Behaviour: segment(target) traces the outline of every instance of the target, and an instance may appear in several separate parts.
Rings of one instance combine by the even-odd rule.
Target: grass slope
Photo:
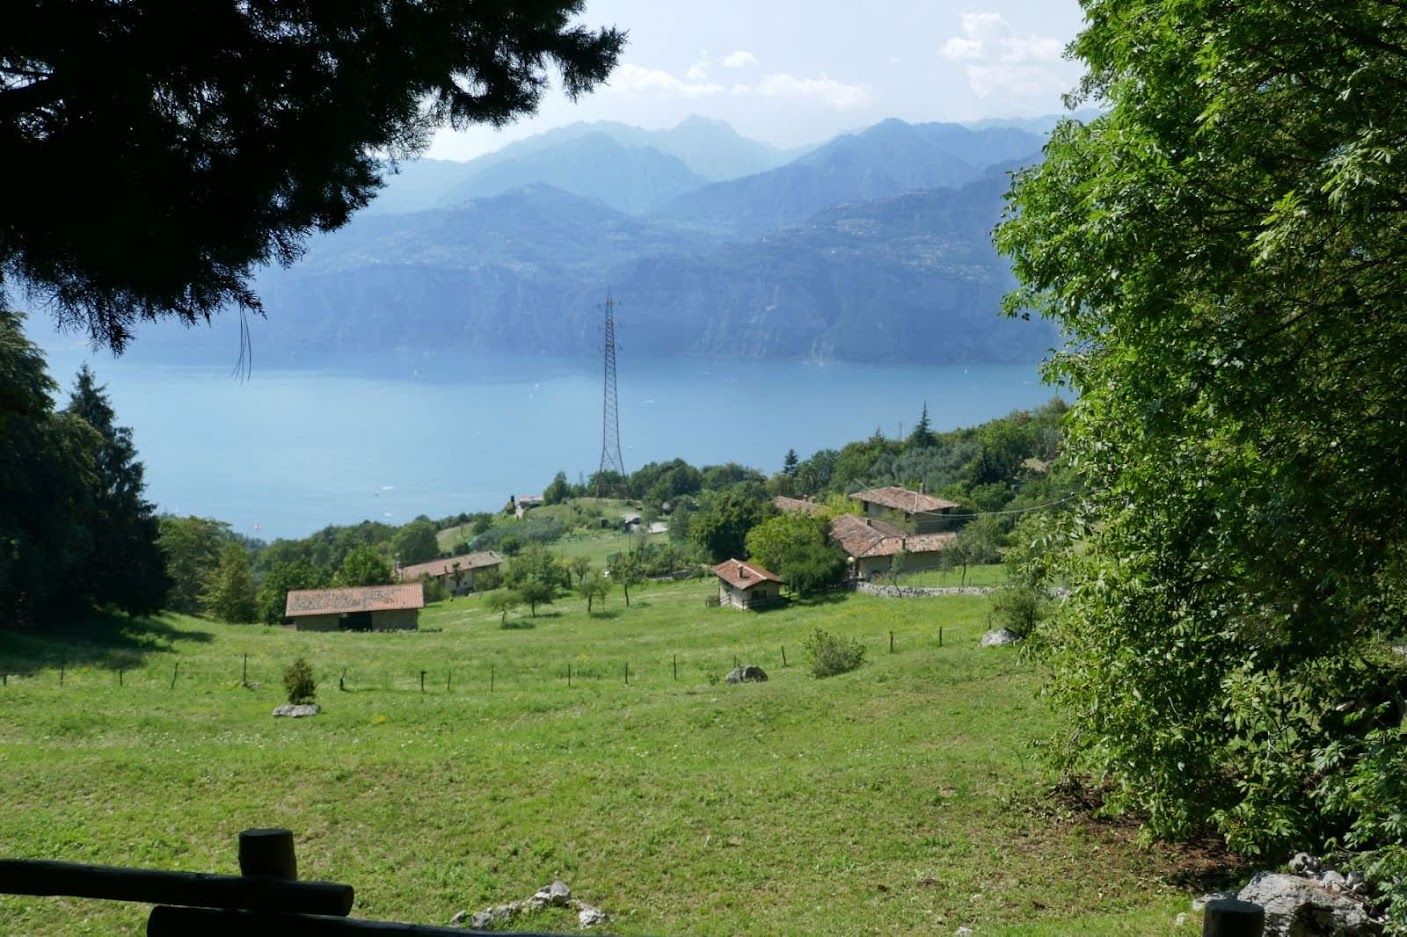
[[[0,633],[0,670],[41,669],[0,688],[0,855],[235,873],[237,832],[248,827],[284,826],[296,831],[302,877],[352,883],[357,891],[356,916],[442,924],[455,912],[523,898],[556,876],[614,917],[609,932],[624,934],[950,933],[963,924],[984,935],[1169,934],[1188,897],[1174,882],[1185,867],[1170,852],[1140,849],[1121,828],[1081,820],[1047,800],[1048,781],[1029,742],[1052,728],[1035,694],[1040,675],[1011,649],[978,649],[988,614],[986,597],[960,596],[896,601],[856,595],[760,614],[704,608],[711,584],[693,581],[639,589],[628,610],[614,592],[604,613],[589,618],[580,599],[562,599],[535,620],[515,613],[508,630],[473,597],[426,609],[418,634],[316,634],[222,625],[176,616],[40,641]],[[141,933],[145,909],[106,903],[0,896],[0,931],[8,935]],[[871,660],[855,673],[816,681],[800,663],[802,641],[816,626],[862,640]],[[312,720],[270,719],[282,699],[281,670],[298,654],[313,662],[325,713]],[[737,687],[718,682],[737,658],[766,668],[770,682]],[[571,916],[516,921],[518,929],[575,930]],[[252,689],[240,685],[246,653]]]

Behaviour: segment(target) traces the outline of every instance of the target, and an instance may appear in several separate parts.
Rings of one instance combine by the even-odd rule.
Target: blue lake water
[[[432,517],[500,508],[511,494],[538,493],[560,469],[574,481],[591,474],[600,464],[602,433],[602,366],[599,359],[403,357],[379,360],[375,370],[284,370],[257,366],[247,381],[234,378],[228,365],[167,366],[44,342],[51,374],[67,391],[80,364],[86,361],[109,391],[121,424],[130,426],[146,472],[149,496],[163,511],[220,518],[242,533],[267,539],[304,536],[323,526],[371,519],[399,525],[422,513]],[[926,401],[935,430],[969,425],[1044,402],[1054,395],[1033,365],[887,366],[696,358],[637,361],[622,353],[617,367],[620,433],[627,472],[649,462],[681,457],[697,466],[733,461],[774,473],[791,447],[802,457],[880,432],[892,437],[909,431]]]

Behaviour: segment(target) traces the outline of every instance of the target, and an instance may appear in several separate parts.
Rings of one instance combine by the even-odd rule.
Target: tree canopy
[[[229,306],[260,310],[249,280],[255,266],[297,259],[309,232],[335,230],[373,197],[393,160],[420,152],[438,125],[503,124],[535,109],[554,69],[569,97],[588,91],[609,75],[626,36],[614,28],[591,30],[574,22],[584,0],[543,0],[529,4],[495,0],[390,0],[380,3],[307,3],[267,0],[235,4],[171,3],[154,0],[77,5],[43,0],[8,8],[0,35],[0,144],[11,185],[0,207],[0,279],[50,300],[61,323],[87,330],[94,343],[121,351],[138,321],[173,317],[191,324]]]
[[[1241,850],[1346,847],[1386,884],[1399,925],[1407,921],[1401,806],[1407,659],[1393,652],[1407,607],[1407,492],[1400,480],[1406,446],[1407,218],[1407,113],[1399,107],[1407,68],[1407,20],[1392,2],[1085,0],[1086,26],[1071,49],[1089,68],[1078,95],[1109,110],[1088,124],[1065,122],[1054,133],[1042,165],[1018,175],[998,238],[1021,282],[1008,307],[1053,317],[1069,337],[1051,370],[1079,391],[1068,444],[1089,489],[1064,571],[1071,577],[1071,600],[1042,637],[1056,659],[1054,694],[1071,715],[1073,762],[1111,780],[1117,801],[1144,809],[1155,832],[1177,834],[1210,822]]]

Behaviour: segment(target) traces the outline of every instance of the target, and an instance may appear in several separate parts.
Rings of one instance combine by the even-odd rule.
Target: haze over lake
[[[67,394],[79,365],[86,361],[107,387],[121,424],[130,426],[146,472],[149,498],[164,512],[214,517],[231,523],[237,532],[266,539],[304,536],[326,525],[373,519],[400,525],[423,513],[433,517],[500,508],[511,494],[539,493],[560,469],[574,482],[598,468],[601,447],[602,367],[600,360],[529,357],[386,359],[315,370],[255,369],[247,382],[233,378],[228,365],[169,366],[51,345],[45,349],[51,374]],[[619,362],[620,429],[626,468],[678,457],[698,466],[733,461],[775,473],[789,447],[804,457],[881,431],[891,437],[911,429],[926,400],[935,430],[967,426],[1048,400],[1056,391],[1040,382],[1036,365],[885,366],[748,359],[682,358],[635,360],[623,353]]]

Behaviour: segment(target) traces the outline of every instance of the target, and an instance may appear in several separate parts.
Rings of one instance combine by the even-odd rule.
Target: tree
[[[439,550],[436,527],[430,520],[419,518],[400,528],[391,540],[391,551],[400,565],[407,566],[430,561],[439,556]]]
[[[172,582],[166,604],[170,610],[190,615],[201,614],[204,610],[202,595],[206,592],[208,581],[220,564],[225,546],[232,541],[233,535],[227,523],[208,518],[163,516],[159,520],[160,534],[158,544],[166,560],[166,567]]]
[[[803,598],[822,592],[840,582],[844,576],[847,566],[847,556],[838,548],[830,543],[804,543],[787,554],[785,565],[786,572],[784,577],[787,585]]]
[[[782,474],[789,476],[795,476],[800,460],[794,448],[789,448],[785,454],[782,471]]]
[[[555,600],[557,589],[554,584],[540,579],[528,579],[520,584],[515,590],[521,597],[529,606],[531,616],[536,617],[536,606],[551,604]]]
[[[261,619],[268,625],[280,624],[283,620],[287,602],[287,593],[292,590],[325,588],[326,579],[322,572],[301,561],[293,561],[275,564],[265,572],[259,586],[257,600]]]
[[[568,565],[571,572],[577,576],[579,585],[584,582],[587,576],[591,572],[592,564],[590,558],[586,556],[577,556],[572,559]]]
[[[743,555],[746,549],[745,539],[748,531],[775,510],[765,496],[765,489],[755,482],[746,482],[721,491],[707,492],[697,511],[692,514],[689,523],[689,540],[715,562]]]
[[[1407,24],[1388,2],[1188,4],[1126,0],[1086,4],[1086,27],[1072,48],[1089,68],[1078,96],[1108,104],[1108,113],[1086,125],[1066,121],[1054,132],[1043,164],[1018,175],[998,240],[1021,281],[1007,308],[1051,316],[1069,338],[1051,369],[1080,395],[1067,420],[1069,453],[1087,488],[1062,563],[1071,599],[1036,635],[1051,659],[1052,693],[1069,717],[1068,766],[1108,778],[1113,806],[1140,807],[1154,833],[1174,836],[1210,823],[1237,849],[1280,855],[1288,848],[1346,847],[1383,886],[1395,927],[1407,927],[1407,849],[1401,816],[1407,660],[1392,653],[1407,604],[1407,488],[1399,482],[1407,435],[1401,362],[1407,359],[1406,152],[1407,115],[1397,105],[1407,64]]]
[[[373,197],[391,160],[420,152],[438,125],[504,124],[535,109],[553,67],[573,99],[607,78],[626,37],[616,29],[593,31],[571,22],[583,0],[548,0],[530,5],[456,0],[440,3],[305,4],[284,0],[214,7],[138,0],[121,4],[28,4],[8,11],[0,45],[0,143],[10,175],[27,183],[9,192],[0,209],[0,275],[22,282],[52,302],[60,322],[87,329],[94,342],[121,351],[138,320],[174,317],[187,323],[208,319],[223,307],[260,310],[249,281],[255,268],[273,260],[287,265],[298,257],[309,232],[335,230]]]
[[[830,520],[834,516],[824,511],[813,513],[799,511],[775,514],[749,529],[745,538],[747,557],[791,582],[790,565],[797,556],[810,546],[823,546],[827,543]]]
[[[991,515],[984,515],[969,522],[940,554],[940,562],[949,568],[959,567],[961,571],[960,585],[965,587],[969,566],[994,563],[1000,560],[1000,548],[1003,538],[999,519]]]
[[[907,440],[908,444],[915,447],[927,447],[933,445],[933,438],[926,401],[924,401],[920,419],[916,422]]]
[[[588,616],[592,613],[594,600],[604,601],[609,591],[609,582],[594,573],[582,578],[577,585],[577,591],[588,603]]]
[[[639,559],[632,555],[627,554],[621,557],[614,563],[609,571],[612,580],[622,587],[626,607],[630,608],[630,599],[629,590],[633,587],[643,586],[647,580]]]
[[[501,625],[506,627],[506,617],[509,612],[523,604],[523,596],[517,591],[513,589],[499,589],[488,594],[485,600],[485,606],[489,611],[501,613]]]
[[[116,415],[103,387],[97,385],[94,376],[85,363],[80,370],[66,412],[82,419],[97,432],[98,440],[93,464],[90,510],[85,522],[92,539],[92,550],[82,575],[71,584],[96,605],[111,605],[131,615],[149,615],[162,609],[170,584],[164,558],[158,546],[160,531],[153,504],[145,500],[144,464],[137,460],[130,428],[116,425]]]
[[[564,471],[558,471],[551,482],[543,491],[543,505],[552,505],[566,502],[572,495],[572,488]]]
[[[57,388],[46,372],[42,354],[23,335],[20,315],[0,310],[0,621],[3,627],[36,627],[81,602],[81,594],[74,589],[92,552],[92,539],[86,522],[91,513],[96,480],[95,455],[101,441],[92,427],[75,415],[54,412],[51,395]]]
[[[208,580],[208,584],[201,597],[202,606],[205,613],[216,620],[234,624],[253,623],[259,619],[260,613],[256,587],[250,569],[248,552],[241,543],[229,540],[221,551],[219,564]]]
[[[391,584],[392,580],[391,564],[377,548],[365,544],[353,548],[345,557],[335,577],[337,585],[344,587],[354,587]]]

